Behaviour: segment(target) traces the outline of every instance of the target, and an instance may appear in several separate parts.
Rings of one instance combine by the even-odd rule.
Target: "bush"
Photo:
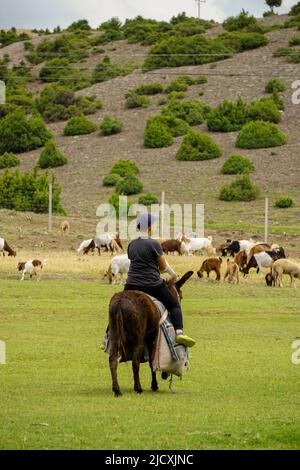
[[[121,66],[111,63],[110,58],[106,56],[96,67],[93,73],[92,79],[93,83],[97,83],[106,81],[115,78],[119,76],[124,76],[129,74],[134,68],[134,66]]]
[[[166,125],[161,120],[156,117],[149,117],[146,126],[144,133],[144,146],[147,148],[162,148],[171,146],[173,143],[173,138],[171,133]]]
[[[289,46],[299,46],[300,44],[300,36],[299,34],[297,35],[292,36],[289,40]]]
[[[176,67],[190,65],[200,65],[226,59],[233,54],[233,50],[224,45],[221,40],[217,38],[213,39],[205,37],[201,33],[191,37],[179,36],[170,36],[161,40],[151,49],[147,58],[144,63],[143,67],[144,71],[168,67]]]
[[[164,115],[159,116],[151,118],[157,120],[157,122],[162,124],[162,125],[166,126],[173,137],[177,137],[182,136],[188,133],[190,129],[190,127],[184,120],[177,118],[173,115],[164,114]]]
[[[209,136],[205,134],[199,133],[191,130],[184,138],[180,148],[176,155],[177,160],[194,161],[208,160],[211,159],[218,158],[222,156],[222,151],[219,145],[215,143],[213,139]]]
[[[130,175],[125,177],[116,184],[116,192],[121,195],[132,195],[141,193],[143,189],[143,184],[137,177],[133,175]]]
[[[292,198],[288,197],[281,197],[276,200],[275,205],[276,208],[289,208],[293,206],[294,204],[294,202]]]
[[[40,71],[39,76],[42,81],[47,82],[63,81],[63,79],[68,79],[75,76],[76,72],[74,68],[70,65],[70,61],[65,58],[53,58],[55,59],[48,60]]]
[[[117,184],[122,178],[121,176],[115,173],[111,173],[104,177],[103,181],[103,185],[106,187],[113,187],[117,185]]]
[[[252,161],[247,158],[243,156],[238,154],[234,154],[227,158],[220,171],[224,174],[232,174],[232,175],[249,173],[255,170],[254,165]]]
[[[36,149],[43,146],[52,136],[52,133],[47,129],[43,120],[39,117],[27,118],[22,110],[17,110],[8,114],[2,119],[0,121],[0,154],[7,152],[13,152],[18,153],[25,152]]]
[[[263,98],[263,99],[256,101],[250,104],[248,108],[247,113],[248,120],[253,121],[259,120],[272,122],[275,123],[279,123],[281,120],[281,114],[277,106],[272,98]]]
[[[4,154],[0,156],[0,169],[15,167],[19,165],[20,164],[20,160],[15,154],[6,152]]]
[[[225,185],[220,189],[219,199],[225,201],[250,201],[256,199],[259,193],[259,188],[251,182],[249,175],[243,175],[236,178],[237,179],[230,184]]]
[[[113,166],[110,173],[114,174],[118,174],[119,176],[124,177],[132,175],[136,175],[139,174],[139,169],[137,165],[133,161],[129,160],[118,160]]]
[[[31,38],[25,33],[18,34],[15,27],[14,29],[14,27],[9,30],[5,31],[6,30],[1,30],[0,33],[0,48],[11,44],[16,42],[28,40]]]
[[[84,19],[82,19],[72,23],[67,29],[67,31],[79,31],[77,30],[86,31],[91,31],[92,28],[91,27],[89,24],[88,20]]]
[[[189,85],[188,84],[182,77],[178,77],[170,83],[168,87],[166,87],[165,92],[166,93],[168,94],[175,91],[176,92],[185,92],[188,88]]]
[[[127,108],[134,109],[132,108],[137,108],[141,107],[146,108],[150,105],[150,99],[146,96],[142,96],[135,92],[136,91],[131,91],[125,94],[126,101],[126,104]]]
[[[289,16],[296,16],[300,14],[300,2],[298,2],[298,3],[294,5],[291,9],[289,13]]]
[[[246,124],[241,130],[237,138],[236,143],[237,147],[249,149],[264,148],[274,147],[283,145],[287,143],[288,138],[282,131],[278,129],[276,125],[272,123],[263,121],[254,121]]]
[[[49,189],[49,177],[47,172],[41,175],[40,176],[36,170],[32,173],[21,173],[18,169],[10,173],[7,169],[1,177],[0,175],[0,208],[5,208],[18,211],[32,211],[36,213],[48,213]],[[61,189],[54,177],[52,177],[53,191],[52,205],[53,211],[52,212],[66,214],[60,203],[60,197]]]
[[[123,125],[122,121],[116,119],[112,119],[108,116],[105,116],[102,121],[100,128],[102,132],[102,134],[106,136],[116,134],[121,132],[123,127]]]
[[[74,91],[68,87],[58,84],[53,84],[45,86],[36,102],[37,107],[39,111],[43,116],[47,122],[55,122],[61,120],[67,120],[74,116],[78,116],[81,114],[94,114],[97,110],[102,108],[102,104],[96,97],[96,95],[86,96],[80,96],[76,97]]]
[[[64,135],[67,136],[71,136],[84,135],[92,133],[96,131],[97,129],[97,125],[83,115],[79,115],[81,116],[76,116],[71,118],[68,122],[64,129]]]
[[[252,32],[243,32],[235,31],[220,35],[219,37],[227,47],[229,47],[236,52],[241,52],[265,46],[269,43],[268,39],[263,35],[258,33]]]
[[[61,166],[65,165],[68,161],[67,157],[60,151],[57,149],[54,141],[49,141],[46,145],[44,149],[41,153],[40,157],[38,161],[38,165],[43,169],[52,168]]]
[[[266,84],[265,91],[267,93],[281,92],[285,91],[286,87],[283,81],[282,81],[278,79],[272,79]]]
[[[236,102],[232,102],[228,100],[224,101],[209,113],[207,121],[207,125],[209,130],[213,132],[230,132],[240,130],[247,121],[247,105],[240,97]]]
[[[135,88],[134,91],[136,93],[139,95],[154,95],[158,94],[163,93],[163,86],[159,83],[153,83],[151,84],[143,84]]]
[[[257,19],[244,10],[242,10],[240,14],[236,17],[230,17],[225,20],[223,24],[224,29],[229,32],[236,31],[257,32],[261,33],[263,30],[262,26],[258,23]]]
[[[119,214],[119,194],[115,192],[110,196],[108,203],[109,202],[115,209],[117,217]],[[127,215],[130,205],[131,205],[129,201],[127,201],[127,204],[126,213]]]
[[[187,122],[191,126],[202,124],[206,118],[210,110],[209,106],[197,100],[190,99],[185,101],[172,100],[167,107],[162,110],[162,115],[172,115]]]
[[[147,206],[149,206],[153,204],[158,204],[159,202],[159,201],[158,197],[154,194],[150,192],[139,197],[138,203]]]

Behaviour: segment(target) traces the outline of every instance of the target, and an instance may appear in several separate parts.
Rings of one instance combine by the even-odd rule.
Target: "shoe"
[[[196,341],[188,336],[184,334],[180,333],[182,334],[177,334],[176,338],[175,339],[176,343],[183,345],[190,348],[194,346],[196,343]]]

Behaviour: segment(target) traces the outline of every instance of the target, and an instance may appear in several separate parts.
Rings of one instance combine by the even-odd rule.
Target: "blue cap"
[[[149,213],[144,213],[139,216],[136,221],[136,225],[138,230],[145,231],[150,227],[157,221],[159,220],[159,216],[155,216]]]

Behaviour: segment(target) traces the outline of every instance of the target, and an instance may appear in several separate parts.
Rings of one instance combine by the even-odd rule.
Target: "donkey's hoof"
[[[115,397],[119,397],[122,396],[122,392],[120,390],[116,390],[114,391]]]
[[[143,393],[143,389],[142,388],[139,388],[135,389],[135,392],[138,394],[142,394]]]
[[[154,392],[157,392],[159,389],[158,385],[156,384],[151,386],[151,390]]]

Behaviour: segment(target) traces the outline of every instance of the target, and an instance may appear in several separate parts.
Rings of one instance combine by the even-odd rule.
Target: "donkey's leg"
[[[154,353],[155,339],[156,338],[147,340],[146,345],[148,350],[149,356],[149,363],[151,371],[152,377],[151,386],[151,390],[155,392],[159,389],[157,381],[156,374],[153,370],[152,361]]]
[[[140,360],[143,350],[143,345],[138,345],[134,347],[134,349],[132,359],[132,366],[134,378],[134,390],[139,394],[143,392],[143,390],[140,383],[139,373],[140,365]]]
[[[118,397],[122,395],[118,382],[117,373],[118,357],[118,353],[117,349],[112,346],[111,345],[111,349],[109,357],[109,362],[112,379],[112,389],[116,397]]]

